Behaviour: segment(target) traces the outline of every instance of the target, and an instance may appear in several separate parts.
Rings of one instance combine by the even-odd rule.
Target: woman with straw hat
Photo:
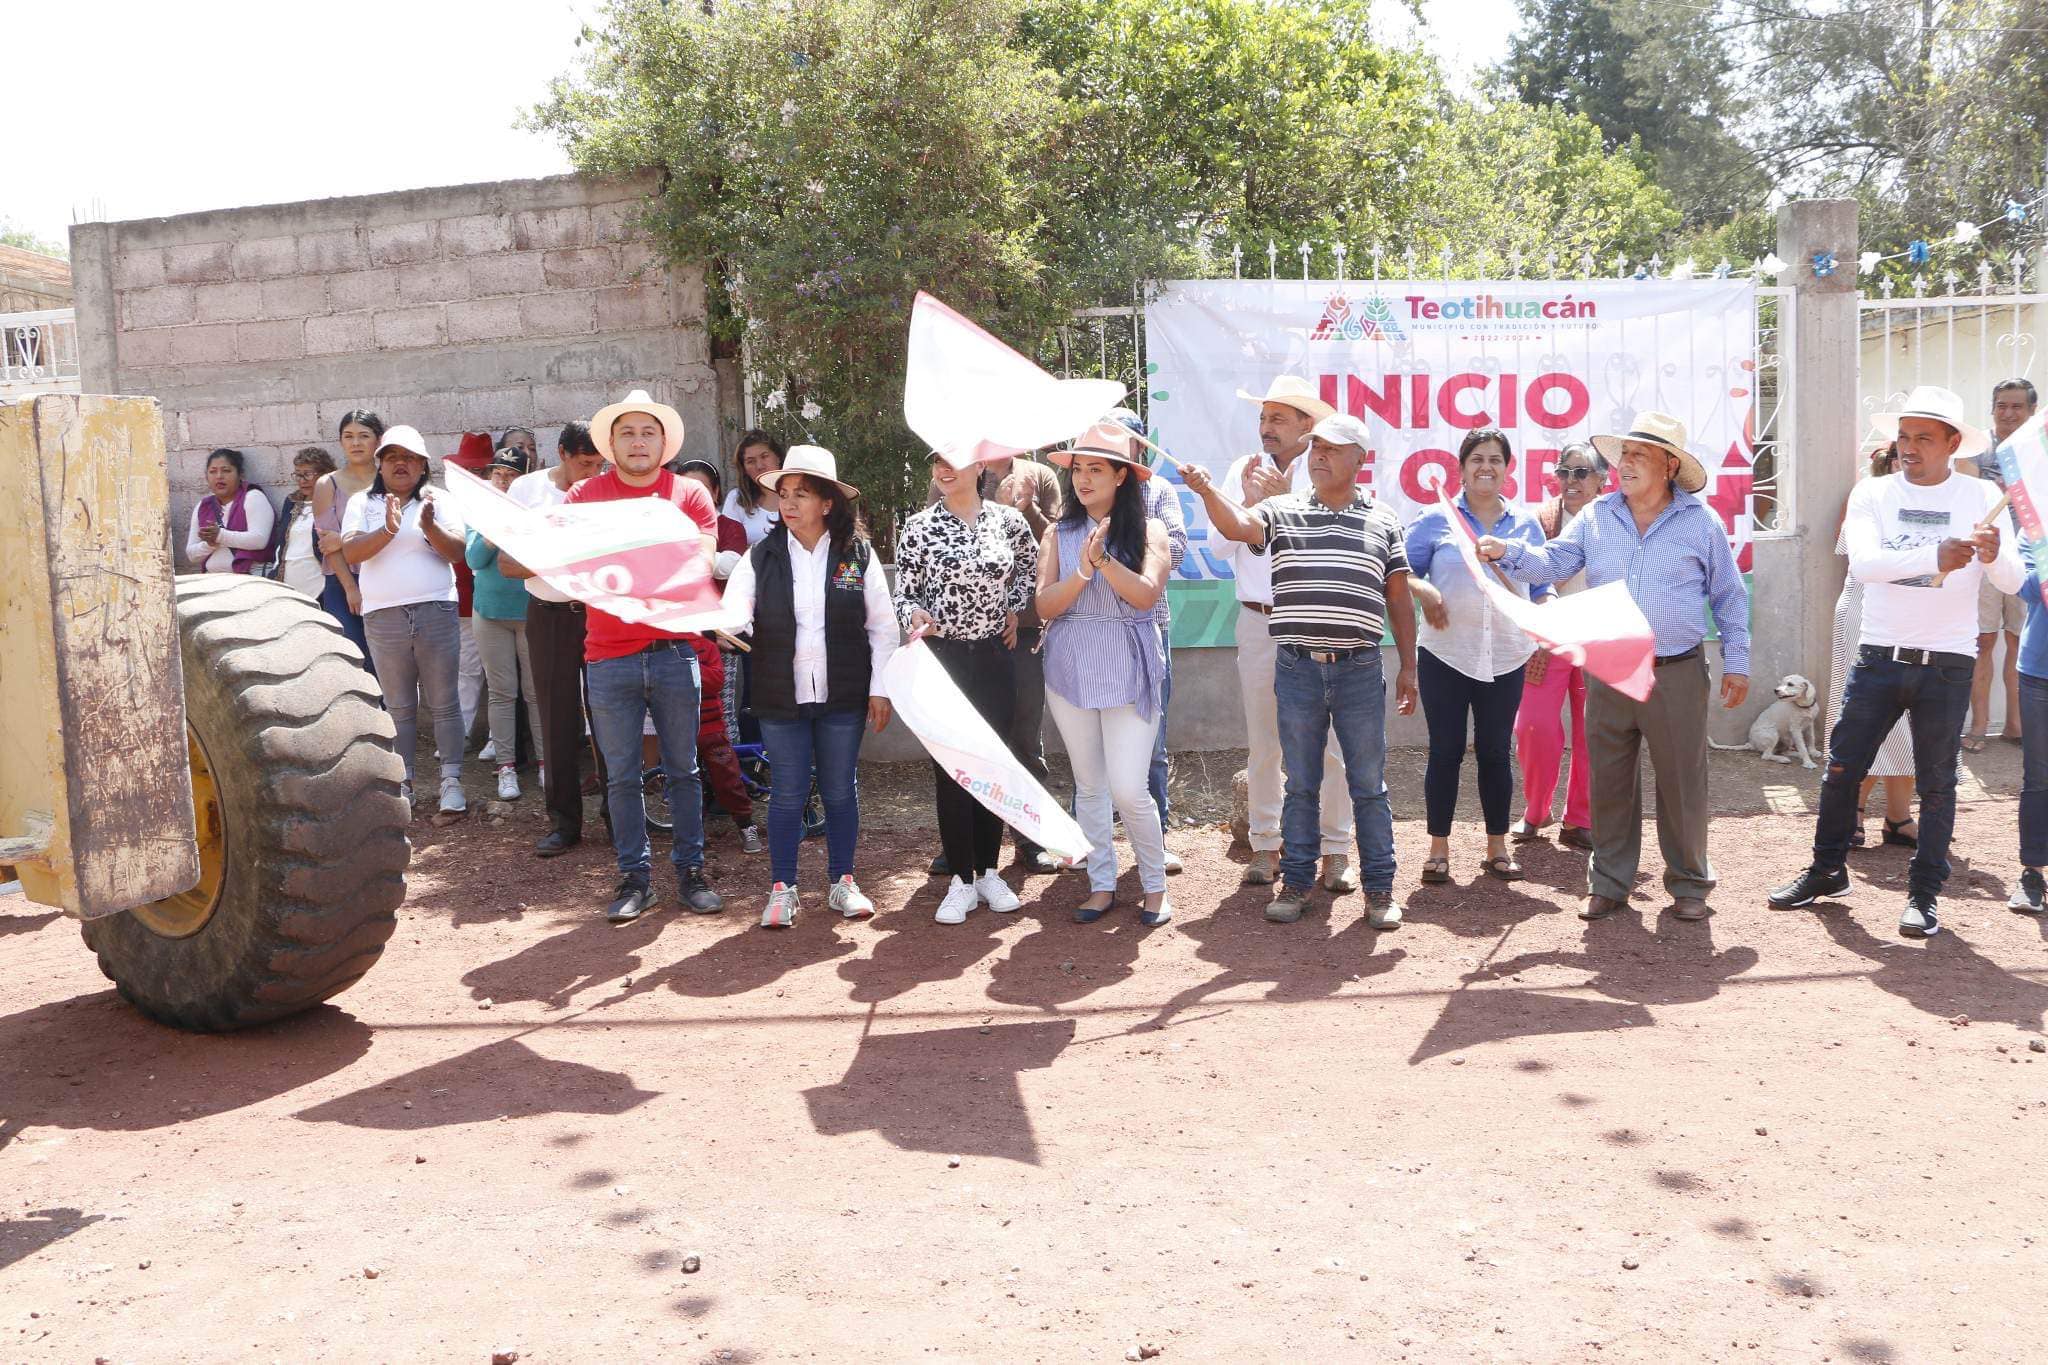
[[[1075,811],[1089,843],[1090,894],[1074,912],[1077,922],[1093,922],[1113,908],[1116,877],[1112,808],[1120,815],[1137,860],[1144,899],[1139,921],[1150,928],[1169,922],[1160,814],[1149,791],[1151,759],[1161,711],[1165,662],[1155,608],[1164,591],[1170,553],[1165,528],[1145,516],[1140,486],[1152,473],[1136,456],[1131,432],[1116,422],[1103,422],[1083,435],[1072,449],[1050,454],[1051,463],[1070,470],[1070,488],[1060,520],[1043,535],[1038,562],[1036,608],[1046,625],[1044,650],[1047,704],[1066,744],[1075,777]]]
[[[880,733],[891,717],[891,705],[880,689],[880,674],[898,644],[898,629],[886,578],[854,505],[860,490],[837,477],[835,455],[820,446],[790,447],[781,466],[760,476],[776,502],[779,521],[737,562],[726,585],[724,605],[752,627],[753,704],[774,775],[767,818],[772,885],[761,921],[762,928],[792,928],[799,910],[798,867],[805,799],[815,778],[825,810],[829,889],[826,904],[847,919],[869,919],[875,909],[853,878],[859,819],[857,768],[864,722]]]

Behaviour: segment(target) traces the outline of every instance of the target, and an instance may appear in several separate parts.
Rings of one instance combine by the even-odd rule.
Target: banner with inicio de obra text
[[[1201,464],[1221,478],[1232,462],[1259,448],[1257,405],[1236,397],[1238,389],[1262,394],[1278,374],[1306,377],[1339,410],[1365,418],[1375,438],[1360,482],[1410,522],[1441,485],[1456,493],[1458,442],[1473,428],[1499,427],[1514,447],[1510,499],[1532,509],[1557,491],[1554,467],[1559,449],[1596,433],[1625,433],[1636,410],[1657,409],[1680,417],[1710,476],[1704,496],[1723,519],[1742,569],[1749,570],[1756,396],[1754,289],[1749,281],[1613,281],[1190,281],[1167,284],[1146,311],[1148,418],[1155,439],[1182,461]],[[1191,548],[1172,585],[1175,646],[1226,646],[1234,643],[1235,587],[1199,500],[1181,490]]]

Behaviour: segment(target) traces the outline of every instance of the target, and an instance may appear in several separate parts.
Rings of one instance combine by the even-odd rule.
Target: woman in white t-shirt
[[[401,425],[386,430],[376,453],[378,473],[368,489],[349,498],[342,524],[343,553],[358,580],[366,638],[393,722],[406,773],[405,794],[410,801],[417,739],[417,708],[425,702],[441,759],[440,816],[453,820],[467,810],[460,779],[464,739],[457,684],[460,646],[454,564],[464,556],[466,531],[450,504],[427,487],[429,463],[424,441],[413,427]]]
[[[734,458],[736,469],[735,487],[725,498],[722,513],[744,526],[749,547],[758,543],[779,521],[778,498],[760,482],[762,475],[781,469],[787,450],[778,439],[766,431],[751,429],[741,435]]]
[[[318,601],[325,587],[326,571],[318,550],[313,511],[313,493],[319,479],[336,468],[332,456],[321,446],[302,447],[293,460],[294,492],[287,497],[272,535],[276,579]]]

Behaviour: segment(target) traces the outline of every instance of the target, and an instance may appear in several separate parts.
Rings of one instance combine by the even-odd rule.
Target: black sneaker
[[[694,913],[707,914],[722,911],[723,903],[722,898],[709,883],[700,864],[683,869],[679,876],[679,893],[684,906]]]
[[[1901,934],[1908,937],[1927,938],[1935,936],[1939,931],[1937,895],[1931,891],[1914,890],[1909,892],[1905,910],[1902,914],[1899,924]]]
[[[655,900],[649,883],[629,876],[621,881],[606,912],[606,918],[611,924],[620,925],[632,922],[654,906]]]
[[[929,875],[936,877],[951,877],[951,868],[945,856],[942,852],[932,859],[928,867]]]
[[[2022,871],[2018,885],[2008,900],[2008,908],[2017,913],[2040,915],[2044,913],[2044,902],[2048,902],[2048,882],[2039,869],[2027,868]]]
[[[1846,869],[1837,869],[1826,873],[1810,867],[1792,881],[1773,890],[1768,897],[1768,905],[1773,909],[1787,910],[1806,906],[1825,896],[1844,895],[1851,887]]]

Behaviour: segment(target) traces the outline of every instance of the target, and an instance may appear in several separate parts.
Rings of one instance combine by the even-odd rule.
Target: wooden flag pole
[[[1990,529],[2010,502],[2010,491],[2002,495],[1998,501],[1976,525],[1973,529],[1979,531]],[[1949,571],[1940,571],[1931,579],[1931,586],[1940,587],[1949,575]]]

